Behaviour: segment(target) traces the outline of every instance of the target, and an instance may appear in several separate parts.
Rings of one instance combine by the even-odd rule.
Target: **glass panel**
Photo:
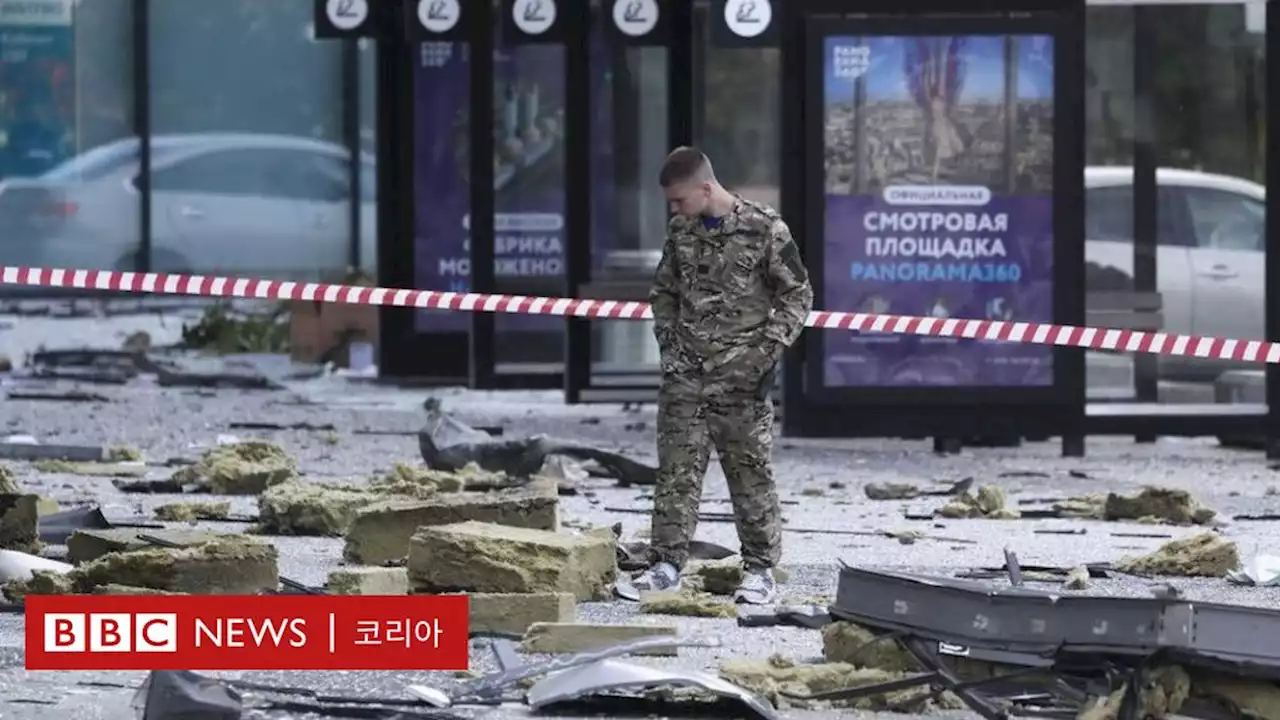
[[[1134,11],[1131,7],[1088,7],[1086,13],[1086,70],[1085,83],[1086,161],[1085,185],[1086,293],[1095,309],[1086,315],[1086,325],[1112,327],[1117,325],[1116,312],[1097,309],[1098,293],[1132,290],[1134,239],[1133,171],[1135,106],[1134,81]],[[1087,397],[1092,401],[1133,399],[1135,393],[1133,356],[1119,353],[1085,353]],[[1158,288],[1164,287],[1163,277],[1158,277]]]
[[[824,38],[825,133],[825,223],[822,307],[831,310],[1051,323],[1053,316],[1053,40],[1051,36],[986,34],[965,36],[831,36]],[[824,386],[1046,387],[1053,382],[1052,350],[1045,346],[895,335],[826,333],[823,363]]]
[[[464,43],[420,43],[414,67],[414,132],[415,288],[457,292],[469,290],[468,239],[466,221],[470,205],[469,174],[470,139],[469,126],[470,83],[468,73],[469,46]],[[436,311],[419,311],[416,315],[416,328],[424,332],[466,332],[470,326],[467,314]]]
[[[358,42],[359,123],[360,127],[361,168],[359,217],[360,243],[360,267],[367,273],[376,277],[378,260],[377,235],[377,183],[376,160],[377,124],[377,87],[378,79],[376,42],[361,38]]]
[[[1156,155],[1161,174],[1161,213],[1181,246],[1161,246],[1159,260],[1167,329],[1241,340],[1262,340],[1265,336],[1265,109],[1265,32],[1258,4],[1252,11],[1243,4],[1169,5],[1150,8],[1157,68],[1153,112],[1156,123]],[[1262,366],[1205,359],[1167,358],[1160,366],[1160,395],[1163,402],[1191,403],[1236,402],[1266,403]]]
[[[592,102],[601,132],[613,132],[612,178],[608,169],[601,168],[595,188],[616,193],[616,205],[602,204],[594,207],[593,227],[604,236],[614,238],[617,244],[597,249],[597,276],[647,286],[654,274],[665,241],[668,213],[665,198],[657,181],[661,167],[669,150],[669,100],[667,48],[660,47],[629,47],[617,45],[601,53],[600,66],[607,74]],[[600,321],[593,323],[593,384],[633,383],[633,373],[657,370],[658,352],[651,321]],[[611,127],[602,116],[611,111]]]
[[[342,144],[341,44],[315,40],[311,25],[315,5],[309,0],[276,0],[267,4],[252,0],[168,0],[151,4],[151,119],[156,146],[165,148],[152,159],[155,185],[152,197],[153,267],[165,271],[187,271],[312,280],[342,272],[350,260],[350,188],[344,172],[351,155]],[[165,183],[181,176],[182,184]]]
[[[0,262],[12,265],[135,270],[140,240],[138,196],[124,181],[137,169],[139,144],[133,132],[132,40],[133,22],[130,0],[102,0],[78,4],[67,1],[30,4],[32,15],[20,18],[6,11],[7,22],[0,26],[0,229]],[[4,294],[47,292],[5,285]]]
[[[779,203],[781,110],[780,83],[780,51],[775,48],[724,48],[709,43],[706,52],[704,127],[700,145],[712,160],[718,177],[725,186],[749,199],[765,203],[777,209]]]
[[[502,44],[495,34],[493,94],[494,102],[496,268],[499,293],[561,297],[564,293],[565,199],[564,171],[565,47],[551,44]],[[563,360],[564,319],[544,316],[498,315],[494,323],[499,335],[495,360],[505,370],[517,370],[509,364],[550,363]]]

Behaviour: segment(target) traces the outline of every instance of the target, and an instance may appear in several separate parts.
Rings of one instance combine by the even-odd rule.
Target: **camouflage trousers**
[[[682,568],[688,560],[688,548],[696,529],[703,484],[713,446],[727,480],[744,564],[749,568],[775,568],[781,556],[781,513],[771,463],[774,416],[772,401],[767,397],[761,399],[754,393],[708,392],[697,378],[665,376],[660,392],[657,424],[659,467],[652,521],[652,544],[654,559]]]

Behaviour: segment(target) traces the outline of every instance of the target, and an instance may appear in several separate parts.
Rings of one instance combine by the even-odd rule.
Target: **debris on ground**
[[[190,547],[175,548],[154,546],[109,552],[66,570],[33,570],[30,578],[12,581],[4,586],[4,594],[15,602],[25,594],[132,594],[121,588],[140,588],[144,594],[155,594],[147,591],[210,595],[245,595],[278,590],[277,548],[245,536],[227,535]]]
[[[669,636],[675,638],[678,629],[672,625],[642,624],[610,624],[538,622],[530,625],[524,633],[519,648],[522,653],[545,654],[574,654],[592,651],[648,637]],[[668,647],[660,647],[639,651],[634,655],[675,656],[678,650],[675,644]]]
[[[246,536],[193,529],[138,529],[123,528],[85,529],[76,530],[66,541],[68,559],[75,563],[84,563],[111,553],[133,551],[161,546],[178,547],[193,547],[229,538]]]
[[[1103,508],[1103,519],[1111,521],[1140,520],[1154,519],[1161,522],[1179,525],[1203,525],[1211,523],[1217,515],[1215,511],[1199,504],[1187,490],[1150,486],[1133,495],[1108,494]]]
[[[1191,679],[1184,668],[1174,665],[1165,665],[1144,672],[1142,686],[1137,689],[1134,717],[1149,718],[1164,718],[1178,713],[1191,694]],[[1080,712],[1077,720],[1118,720],[1129,688],[1127,683],[1105,698],[1100,698]]]
[[[522,635],[534,623],[573,623],[576,618],[576,605],[574,596],[568,593],[540,592],[536,593],[468,593],[469,603],[469,630],[473,633],[496,633]]]
[[[371,567],[342,567],[329,573],[326,587],[329,593],[337,595],[405,595],[409,593],[409,584],[407,568]]]
[[[914,499],[920,495],[920,489],[916,485],[908,483],[872,483],[864,486],[864,493],[868,499],[880,501],[891,500],[901,500]]]
[[[554,532],[560,528],[558,498],[553,494],[543,494],[522,490],[510,490],[490,493],[466,492],[443,494],[425,499],[394,497],[378,498],[356,510],[347,528],[343,554],[347,560],[364,564],[379,565],[405,558],[409,551],[412,537],[421,527],[451,525],[468,521]]]
[[[1149,554],[1139,557],[1124,558],[1114,566],[1121,572],[1143,575],[1194,577],[1225,577],[1240,566],[1240,558],[1237,545],[1214,533],[1206,532],[1170,541]]]
[[[916,671],[919,666],[895,638],[887,635],[879,635],[864,627],[848,621],[835,621],[822,628],[823,658],[830,663],[843,663],[865,668],[874,668],[891,672],[907,673]]]
[[[67,574],[77,592],[92,592],[96,586],[118,584],[205,595],[246,595],[275,590],[279,587],[278,552],[274,546],[245,536],[227,536],[214,541],[186,548],[153,548],[109,553],[76,567]]]
[[[389,472],[373,480],[373,485],[389,493],[424,496],[438,492],[457,492],[469,489],[488,489],[506,481],[504,474],[487,472],[474,463],[470,463],[456,471],[443,471],[421,466],[415,466],[401,462],[396,462]]]
[[[259,441],[247,441],[218,446],[205,451],[195,464],[179,469],[172,477],[173,481],[185,486],[194,486],[196,491],[222,495],[260,495],[269,487],[298,477],[297,461],[278,445]]]
[[[601,466],[607,475],[617,479],[621,486],[656,484],[657,470],[617,453],[554,440],[541,436],[512,440],[496,439],[488,433],[470,426],[443,411],[436,399],[429,399],[424,406],[427,412],[427,424],[418,434],[420,454],[427,465],[437,469],[455,471],[473,462],[490,472],[502,472],[513,478],[527,478],[538,474],[548,457],[559,455],[582,461],[593,461]]]
[[[1214,522],[1217,515],[1216,511],[1202,505],[1187,491],[1174,488],[1148,486],[1133,494],[1099,493],[1074,496],[1051,504],[1054,513],[1060,517],[1155,524],[1190,525],[1208,525]]]
[[[990,519],[1017,519],[1022,515],[1015,509],[1007,508],[1005,491],[1001,487],[993,485],[985,485],[978,488],[976,494],[966,491],[959,494],[951,501],[938,510],[938,514],[945,518],[958,519],[966,518],[971,519],[979,518]]]
[[[347,531],[359,510],[378,500],[380,496],[362,488],[328,486],[292,479],[267,488],[258,498],[259,514],[258,532],[265,534],[293,536],[339,536]]]
[[[105,461],[111,463],[142,462],[145,458],[143,453],[139,450],[135,448],[127,446],[112,446],[107,449]]]
[[[283,303],[277,305],[268,313],[246,313],[237,311],[229,300],[217,300],[209,305],[195,324],[188,326],[184,324],[182,331],[182,346],[188,349],[209,351],[221,354],[248,353],[287,353],[289,349],[289,325],[287,321],[288,305]]]
[[[66,563],[23,552],[10,550],[0,550],[0,582],[29,579],[35,571],[49,571],[57,573],[64,573],[70,571],[73,566]]]
[[[1088,588],[1091,577],[1089,569],[1084,566],[1078,566],[1071,569],[1063,582],[1063,588],[1071,590],[1084,590]]]
[[[420,593],[475,592],[504,593],[567,592],[580,601],[608,599],[616,574],[615,542],[610,538],[594,534],[573,535],[549,531],[470,521],[456,524],[420,528],[411,538],[407,561],[411,586]]]
[[[32,467],[39,472],[51,474],[62,474],[89,477],[138,477],[145,476],[147,470],[146,466],[140,463],[126,462],[110,462],[106,463],[88,462],[75,462],[63,460],[44,459],[32,461]]]
[[[744,579],[744,568],[740,557],[735,554],[726,558],[705,560],[691,559],[683,570],[683,578],[693,589],[716,595],[733,595]],[[788,583],[790,575],[784,568],[773,568],[774,580],[780,584]]]
[[[0,494],[0,550],[11,550],[32,554],[38,553],[44,544],[39,539],[40,496],[32,494]]]
[[[639,610],[641,614],[712,618],[738,618],[738,608],[735,604],[705,593],[683,591],[681,592],[654,592],[641,594],[639,602]]]
[[[1197,669],[1193,674],[1191,693],[1194,697],[1207,699],[1217,705],[1222,706],[1234,717],[1267,720],[1280,717],[1280,685],[1263,680]]]
[[[875,668],[863,668],[847,663],[802,664],[775,654],[766,661],[722,661],[719,666],[721,677],[760,695],[780,709],[815,707],[815,702],[802,699],[806,696],[884,683],[905,678],[908,674]],[[964,709],[963,703],[948,691],[931,700],[932,690],[926,686],[863,697],[826,701],[818,704],[868,711],[896,710],[919,713],[933,708]]]
[[[21,493],[16,473],[10,468],[4,465],[0,465],[0,495],[16,495]]]
[[[227,520],[230,516],[231,506],[230,502],[203,501],[179,502],[163,504],[155,507],[153,512],[156,519],[171,522],[212,521]]]

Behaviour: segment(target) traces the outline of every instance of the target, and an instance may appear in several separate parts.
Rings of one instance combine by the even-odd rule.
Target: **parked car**
[[[350,151],[336,144],[296,136],[238,133],[158,135],[152,139],[151,208],[152,268],[159,271],[239,274],[270,277],[313,278],[350,264]],[[140,144],[137,139],[124,139],[84,152],[40,176],[0,181],[0,260],[7,264],[70,268],[133,269],[139,266]],[[376,258],[375,166],[373,155],[361,154],[361,258]]]
[[[1164,331],[1250,340],[1265,338],[1265,186],[1243,179],[1194,171],[1161,168],[1157,170],[1157,290],[1162,294]],[[1133,256],[1133,185],[1131,167],[1090,167],[1086,169],[1086,288],[1093,291],[1132,288]],[[1163,358],[1160,372],[1165,378],[1196,381],[1213,379],[1231,364],[1197,359]]]

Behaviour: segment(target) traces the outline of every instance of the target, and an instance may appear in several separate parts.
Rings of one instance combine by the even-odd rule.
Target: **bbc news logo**
[[[468,599],[458,596],[30,596],[25,599],[27,670],[464,670],[468,668]]]
[[[177,615],[173,613],[86,613],[82,614],[52,613],[44,615],[44,652],[55,653],[165,652],[172,653],[177,651]]]

